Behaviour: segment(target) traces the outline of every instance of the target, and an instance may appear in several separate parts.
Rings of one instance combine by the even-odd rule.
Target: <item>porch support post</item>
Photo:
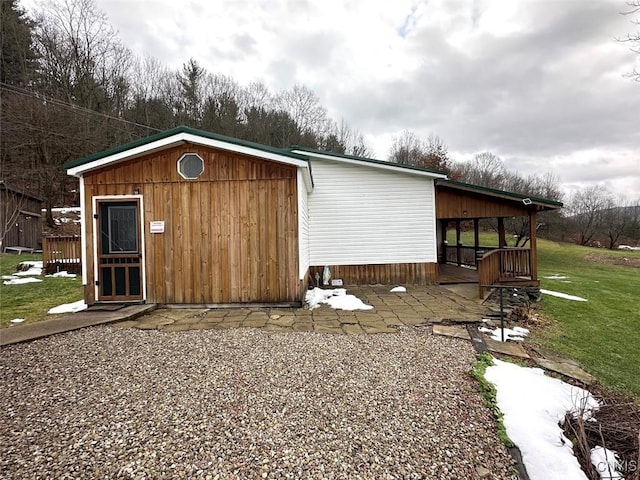
[[[479,219],[475,218],[473,221],[474,227],[474,264],[475,262],[476,264],[475,259],[477,259],[479,248]]]
[[[456,220],[456,258],[458,266],[462,265],[461,264],[461,251],[460,247],[461,239],[461,229],[460,220]]]
[[[440,263],[445,264],[447,263],[447,240],[448,220],[441,220],[441,248]]]
[[[506,246],[505,228],[504,225],[504,218],[500,217],[496,220],[498,220],[498,225],[499,245],[500,250]]]
[[[529,213],[529,223],[530,253],[530,265],[531,279],[535,281],[539,280],[538,279],[537,272],[537,214],[536,210],[531,210]]]

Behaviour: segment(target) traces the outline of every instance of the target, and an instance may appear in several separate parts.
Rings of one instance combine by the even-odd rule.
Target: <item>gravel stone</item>
[[[329,335],[310,332],[280,334],[257,329],[204,330],[170,333],[105,326],[90,328],[0,349],[0,478],[96,478],[113,479],[189,478],[474,479],[489,472],[494,479],[510,479],[511,458],[497,437],[495,424],[469,374],[474,352],[469,341],[434,336],[423,329],[401,328],[398,333],[373,335]]]

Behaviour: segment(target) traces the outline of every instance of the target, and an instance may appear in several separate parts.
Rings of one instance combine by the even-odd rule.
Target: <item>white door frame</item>
[[[99,255],[98,248],[98,239],[99,229],[97,205],[101,201],[126,201],[137,200],[139,203],[139,227],[140,229],[139,234],[141,250],[141,266],[142,302],[146,302],[147,297],[146,290],[146,260],[145,244],[144,200],[142,195],[101,195],[92,197],[93,236],[94,290],[94,295],[95,301],[99,301],[99,287],[96,283],[99,277],[98,262]]]

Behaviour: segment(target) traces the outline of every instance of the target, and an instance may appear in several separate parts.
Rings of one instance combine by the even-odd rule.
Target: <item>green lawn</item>
[[[628,258],[640,263],[640,251],[613,251],[538,240],[539,276],[542,288],[587,298],[588,302],[580,302],[544,295],[540,304],[544,316],[552,321],[551,327],[535,330],[528,340],[557,351],[577,361],[604,384],[614,390],[632,395],[640,400],[640,268],[605,263],[601,260]],[[480,243],[487,246],[498,245],[496,233],[480,232]],[[473,246],[473,231],[463,232],[461,239],[464,245]],[[455,245],[455,232],[449,229],[448,238],[450,245]],[[567,276],[567,280],[556,280],[543,278],[554,275]]]
[[[17,318],[25,318],[24,324],[38,321],[48,318],[55,318],[54,314],[48,316],[47,311],[51,308],[61,304],[74,302],[80,300],[83,296],[80,276],[74,279],[68,278],[48,278],[41,275],[42,282],[14,285],[5,285],[0,281],[0,327],[5,327],[9,325],[10,320]],[[42,260],[42,255],[24,255],[0,254],[0,275],[10,275],[16,271],[16,267],[21,261],[36,260]]]
[[[554,321],[551,327],[537,331],[531,340],[561,352],[578,361],[605,385],[640,398],[640,268],[600,263],[584,258],[595,254],[599,257],[640,259],[640,252],[614,251],[539,241],[539,272],[542,288],[558,291],[586,298],[587,302],[571,301],[544,295],[541,303],[545,315]],[[570,277],[563,281],[543,278],[557,274]]]

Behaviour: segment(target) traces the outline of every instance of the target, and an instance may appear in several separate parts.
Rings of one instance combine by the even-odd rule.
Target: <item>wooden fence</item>
[[[81,257],[81,240],[79,236],[50,236],[46,237],[42,237],[43,265],[44,273],[51,274],[65,270],[70,273],[80,274],[82,270]]]

